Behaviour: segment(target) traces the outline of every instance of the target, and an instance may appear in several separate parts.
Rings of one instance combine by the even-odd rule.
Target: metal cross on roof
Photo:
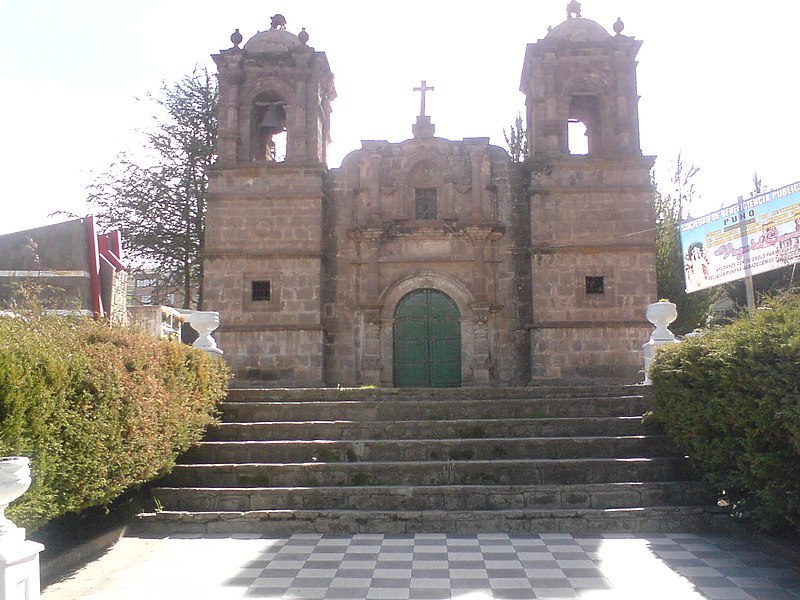
[[[417,91],[421,93],[420,116],[425,116],[425,96],[426,92],[431,91],[435,91],[433,86],[428,87],[425,79],[421,81],[421,86],[413,88],[413,91]]]

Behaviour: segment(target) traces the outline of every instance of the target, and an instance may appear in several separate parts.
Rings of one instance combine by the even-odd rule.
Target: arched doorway
[[[444,293],[431,289],[422,289],[410,293],[403,297],[395,309],[393,331],[394,364],[393,377],[395,387],[456,387],[461,385],[461,337],[460,314],[456,303]]]

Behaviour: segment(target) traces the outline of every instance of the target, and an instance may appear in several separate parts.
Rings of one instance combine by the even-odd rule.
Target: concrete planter
[[[211,311],[196,311],[189,314],[189,325],[196,330],[199,335],[193,344],[194,347],[216,356],[220,356],[224,353],[217,346],[216,340],[211,336],[212,332],[218,328],[220,324],[219,312]]]
[[[677,319],[677,313],[676,304],[669,302],[657,302],[647,306],[645,317],[657,328],[651,335],[651,340],[674,340],[675,336],[667,327]]]
[[[40,597],[39,553],[45,548],[41,544],[25,539],[25,529],[16,526],[4,513],[9,504],[24,494],[31,485],[31,472],[28,457],[13,456],[0,458],[0,600],[34,600]]]
[[[5,536],[17,532],[19,528],[5,516],[4,512],[9,504],[24,494],[31,485],[31,474],[28,457],[2,457],[0,461],[0,542]]]
[[[644,358],[644,372],[645,378],[643,384],[649,386],[652,382],[650,378],[650,366],[655,352],[658,347],[670,344],[677,343],[675,336],[667,327],[676,320],[677,316],[676,304],[669,302],[658,302],[647,305],[645,316],[656,328],[651,335],[649,341],[642,346]]]

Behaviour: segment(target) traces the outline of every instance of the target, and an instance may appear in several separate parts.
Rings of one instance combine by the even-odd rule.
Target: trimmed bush
[[[792,295],[769,301],[755,316],[743,318],[730,325],[658,352],[652,366],[653,389],[656,403],[655,416],[681,450],[693,460],[722,497],[730,503],[734,515],[750,519],[760,530],[776,530],[789,526],[800,532],[800,298]]]
[[[0,455],[21,455],[31,457],[33,484],[28,492],[6,511],[17,524],[34,529],[60,515],[107,504],[124,492],[170,471],[178,455],[201,438],[206,427],[216,419],[216,406],[225,393],[229,373],[223,363],[185,345],[158,340],[143,333],[87,319],[36,317],[0,319]]]

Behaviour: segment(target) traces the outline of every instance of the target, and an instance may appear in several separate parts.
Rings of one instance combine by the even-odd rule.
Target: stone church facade
[[[336,94],[327,56],[309,46],[307,33],[291,34],[278,14],[270,30],[258,33],[243,45],[237,29],[233,47],[216,55],[220,88],[218,161],[212,173],[205,242],[204,289],[206,308],[220,312],[219,342],[231,367],[244,379],[285,386],[306,385],[456,386],[529,384],[537,381],[599,379],[637,381],[642,365],[641,347],[652,329],[644,319],[645,306],[656,299],[654,229],[650,172],[654,159],[642,155],[639,140],[635,57],[642,42],[621,34],[621,23],[615,26],[616,36],[578,13],[525,49],[520,89],[525,96],[528,160],[520,165],[485,137],[452,141],[436,137],[423,105],[408,141],[366,141],[333,170],[325,165],[332,103]],[[577,121],[586,125],[587,154],[570,154],[570,129]]]

